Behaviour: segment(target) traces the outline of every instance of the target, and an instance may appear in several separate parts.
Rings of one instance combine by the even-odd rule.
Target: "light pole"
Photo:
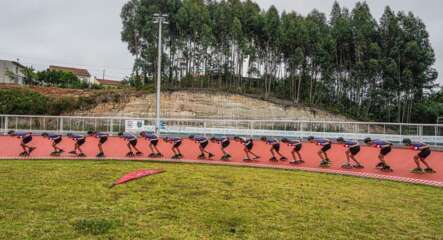
[[[158,23],[158,52],[157,81],[156,102],[156,125],[155,130],[156,134],[160,134],[160,98],[161,78],[161,68],[162,58],[161,60],[162,54],[162,24],[168,24],[167,20],[165,19],[169,16],[165,14],[158,13],[153,15],[154,21],[154,23]]]

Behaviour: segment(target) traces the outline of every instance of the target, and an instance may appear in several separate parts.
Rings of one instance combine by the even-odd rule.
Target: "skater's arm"
[[[424,143],[414,143],[416,144],[412,144],[413,149],[417,150],[421,150],[419,151],[429,148],[429,145],[428,145]]]

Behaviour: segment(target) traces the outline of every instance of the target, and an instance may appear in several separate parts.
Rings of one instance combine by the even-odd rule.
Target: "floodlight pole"
[[[158,134],[160,133],[160,106],[161,82],[161,78],[162,48],[162,25],[163,23],[167,24],[166,17],[167,19],[167,15],[163,14],[159,13],[161,14],[154,14],[154,23],[158,23],[158,55],[157,70],[157,74],[156,105],[156,122],[155,133]]]

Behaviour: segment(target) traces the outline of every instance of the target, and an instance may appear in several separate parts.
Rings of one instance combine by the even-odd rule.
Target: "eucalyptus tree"
[[[417,119],[417,114],[428,110],[428,103],[438,74],[434,68],[435,56],[425,24],[412,13],[397,13],[388,7],[379,21],[373,18],[367,2],[358,2],[351,11],[334,2],[329,17],[315,9],[305,16],[292,11],[279,13],[274,5],[265,10],[251,0],[130,0],[122,8],[121,17],[123,25],[121,36],[134,58],[133,77],[129,81],[136,84],[148,84],[155,72],[157,53],[157,25],[152,22],[153,13],[168,13],[169,24],[165,27],[163,73],[166,87],[181,88],[185,87],[216,88],[233,92],[252,93],[265,98],[276,97],[297,103],[325,107],[363,119],[409,122]]]

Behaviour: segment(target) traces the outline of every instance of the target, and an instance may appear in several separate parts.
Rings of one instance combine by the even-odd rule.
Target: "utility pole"
[[[158,13],[153,15],[154,21],[154,23],[158,23],[158,55],[157,72],[156,103],[156,125],[155,130],[156,134],[160,134],[160,99],[161,79],[161,68],[162,58],[161,60],[162,54],[162,24],[168,24],[167,20],[165,19],[169,16],[165,14]]]

